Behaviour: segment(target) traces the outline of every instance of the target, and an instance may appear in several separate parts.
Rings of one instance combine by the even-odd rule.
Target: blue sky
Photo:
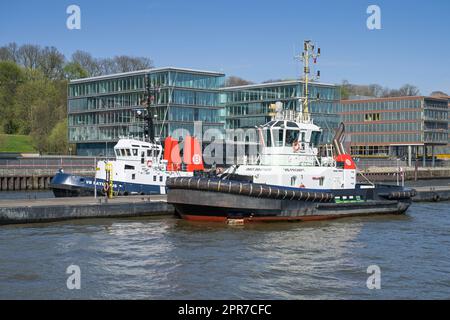
[[[322,56],[319,62],[323,82],[339,83],[344,79],[360,84],[377,83],[394,88],[406,83],[417,85],[425,95],[434,90],[440,90],[450,93],[450,0],[417,1],[395,0],[312,0],[308,1],[296,0],[229,0],[225,1],[201,0],[131,0],[123,1],[89,0],[71,0],[9,1],[3,0],[0,5],[0,46],[14,41],[20,44],[29,43],[55,46],[68,57],[77,49],[87,51],[98,57],[104,57],[122,54],[151,57],[157,66],[175,66],[220,71],[258,82],[270,79],[299,77],[300,68],[293,58],[294,47],[299,50],[304,39],[314,39],[322,49]],[[66,25],[66,7],[71,4],[80,5],[82,30],[67,30]],[[382,30],[368,30],[366,26],[367,7],[372,4],[380,5]]]

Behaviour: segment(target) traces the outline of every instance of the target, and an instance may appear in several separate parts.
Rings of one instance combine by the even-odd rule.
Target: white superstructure
[[[177,171],[167,171],[167,161],[163,159],[163,149],[160,144],[147,142],[131,139],[120,139],[114,148],[116,159],[111,161],[99,161],[97,164],[96,179],[102,181],[106,179],[106,163],[112,164],[112,179],[115,186],[114,191],[120,193],[124,192],[129,193],[154,193],[166,194],[165,186],[167,178],[172,177],[192,176],[193,172]]]

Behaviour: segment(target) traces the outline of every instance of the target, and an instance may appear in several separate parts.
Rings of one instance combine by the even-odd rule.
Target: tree
[[[76,50],[72,55],[72,59],[71,61],[78,64],[87,72],[90,77],[94,76],[98,76],[102,74],[100,66],[100,63],[94,58],[93,58],[91,54],[80,50]]]
[[[68,133],[67,118],[64,118],[57,123],[53,128],[50,133],[47,139],[47,148],[49,153],[58,154],[67,154],[68,146]]]
[[[18,46],[15,42],[11,42],[13,43],[10,43],[6,46],[0,47],[0,60],[7,61],[11,61],[17,63],[18,61],[18,50],[19,50]]]
[[[420,90],[415,86],[409,84],[405,84],[398,90],[400,96],[416,96],[420,95]]]
[[[47,78],[52,79],[61,79],[63,76],[63,69],[65,58],[63,54],[58,51],[55,47],[45,47],[41,52],[39,56],[38,63],[38,67],[44,74]]]
[[[14,106],[16,99],[16,95],[17,89],[24,80],[24,74],[21,68],[11,61],[0,61],[0,116],[1,114],[0,123],[0,127],[5,133],[10,134],[16,133],[18,129],[17,120],[14,115]]]
[[[115,71],[117,73],[134,71],[152,68],[153,64],[151,60],[147,58],[143,57],[134,57],[123,55],[119,56],[117,56],[113,59]]]
[[[413,85],[407,84],[398,89],[390,89],[377,84],[363,85],[357,85],[349,83],[347,80],[343,80],[341,87],[341,99],[347,99],[351,96],[374,97],[374,98],[387,97],[413,96],[416,96],[420,94],[419,89]]]
[[[235,86],[239,86],[253,84],[253,82],[246,80],[236,76],[230,76],[226,78],[225,82],[225,86],[228,87]]]
[[[40,46],[36,45],[27,44],[22,46],[21,46],[18,51],[18,62],[23,66],[26,68],[32,69],[36,69],[38,67],[41,54],[41,50]]]
[[[89,76],[88,72],[78,63],[76,62],[69,62],[64,66],[63,70],[64,78],[68,80],[78,79],[83,78],[85,78]]]

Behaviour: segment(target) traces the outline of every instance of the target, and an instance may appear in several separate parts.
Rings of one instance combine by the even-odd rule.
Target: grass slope
[[[0,134],[0,152],[22,153],[26,153],[37,152],[33,147],[32,142],[30,136],[22,135],[12,135]]]

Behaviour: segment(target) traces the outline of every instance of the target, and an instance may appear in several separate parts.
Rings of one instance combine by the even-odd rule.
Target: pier
[[[17,157],[6,157],[0,157],[0,191],[16,191],[39,190],[47,190],[51,180],[58,170],[62,170],[79,175],[93,176],[95,173],[96,162],[104,158],[90,157],[68,156],[39,156]]]
[[[174,214],[174,208],[166,202],[166,196],[152,195],[154,196],[137,196],[119,197],[107,200],[103,197],[54,198],[48,199],[26,200],[4,200],[0,201],[0,225],[10,224],[37,223],[53,222],[57,221],[90,218],[137,217],[147,216],[168,215]]]
[[[13,224],[40,223],[79,219],[96,218],[114,218],[171,215],[175,214],[174,208],[166,202],[166,195],[154,195],[150,196],[122,196],[107,200],[103,197],[94,198],[90,197],[62,198],[40,199],[0,200],[0,225]],[[435,186],[427,187],[413,187],[417,190],[417,194],[413,199],[414,202],[437,202],[450,200],[450,186]]]

